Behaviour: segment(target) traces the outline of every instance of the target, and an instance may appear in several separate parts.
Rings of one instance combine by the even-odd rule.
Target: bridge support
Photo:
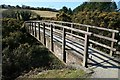
[[[66,64],[66,56],[65,47],[66,43],[65,39],[66,33],[65,32],[65,28],[63,28],[63,32],[62,39],[62,50],[63,56],[63,60]]]
[[[85,35],[85,40],[84,45],[84,49],[83,62],[83,66],[86,67],[87,67],[87,63],[88,55],[88,51],[89,41],[89,37],[86,33]]]
[[[52,52],[53,50],[53,25],[51,23],[50,28],[50,48]]]

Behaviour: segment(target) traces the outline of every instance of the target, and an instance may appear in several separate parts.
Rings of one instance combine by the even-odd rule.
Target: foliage
[[[78,23],[85,24],[93,26],[102,27],[109,29],[114,29],[120,31],[120,13],[118,12],[102,12],[102,13],[99,11],[93,11],[95,12],[89,11],[83,11],[81,12],[82,11],[78,12],[78,13],[73,15],[72,21]],[[103,31],[102,31],[91,29],[90,31],[94,33],[96,33],[102,35],[104,34],[105,35],[109,37],[111,37],[111,33]],[[104,39],[100,39],[93,37],[92,38],[93,40],[98,41],[101,43],[103,43],[110,46],[111,43],[108,41],[102,40]],[[117,35],[115,36],[118,41],[120,41],[120,37]],[[116,43],[115,46],[117,49],[118,50],[120,50],[119,46],[118,48]],[[103,50],[106,51],[108,50]]]
[[[77,14],[73,15],[73,17],[72,21],[74,22],[78,22],[79,23],[92,25],[97,26],[108,28],[119,30],[120,30],[120,26],[119,28],[120,24],[120,13],[116,12],[102,12],[102,13],[99,11],[91,12],[93,11],[86,12],[88,11],[82,11],[84,12],[80,12]]]
[[[60,8],[60,12],[63,12],[69,15],[72,15],[73,13],[70,7],[69,10],[65,5],[61,10]]]
[[[73,10],[74,13],[78,13],[80,11],[96,11],[97,10],[101,12],[107,12],[116,11],[117,7],[115,2],[110,2],[112,1],[108,2],[85,2],[81,5],[77,7]]]
[[[3,23],[2,28],[2,36],[3,38],[7,36],[9,36],[10,32],[12,32],[20,30],[22,25],[23,21],[21,21],[11,18],[5,18],[7,19],[2,19],[2,25]]]
[[[50,8],[38,7],[37,8],[28,6],[26,5],[22,5],[22,7],[21,7],[18,5],[14,6],[2,4],[1,6],[0,4],[0,8],[7,9],[24,9],[35,10],[48,11],[58,12],[58,10]]]
[[[31,69],[38,68],[47,69],[60,68],[64,66],[57,58],[44,47],[35,39],[27,33],[26,34],[26,30],[23,28],[21,26],[23,22],[15,19],[4,19],[6,18],[2,19],[3,23],[3,31],[2,42],[3,40],[2,47],[3,45],[2,50],[2,79],[5,80],[12,80],[16,78],[18,76],[25,71],[29,71]]]
[[[30,12],[26,11],[21,11],[20,14],[21,14],[22,20],[26,21],[30,19],[31,15],[31,12],[29,11]]]
[[[3,11],[2,16],[4,18],[14,18],[14,19],[26,21],[32,19],[41,19],[40,16],[35,13],[28,10],[17,10],[13,9],[10,9]]]
[[[61,21],[65,21],[70,22],[71,20],[71,19],[70,15],[67,14],[63,12],[59,13],[57,16],[57,20]]]

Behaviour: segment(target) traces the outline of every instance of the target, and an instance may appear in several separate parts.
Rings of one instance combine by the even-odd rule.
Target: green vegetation
[[[64,67],[65,65],[60,61],[47,49],[43,46],[39,42],[26,32],[26,29],[23,27],[21,27],[24,21],[31,20],[41,20],[41,14],[43,14],[43,13],[35,11],[25,10],[31,8],[28,6],[22,6],[22,10],[20,6],[16,6],[15,10],[13,6],[8,6],[12,8],[11,9],[5,10],[4,9],[2,14],[3,18],[4,19],[0,19],[2,22],[2,68],[2,76],[3,80],[13,80],[24,72],[28,72],[32,69],[39,68],[43,71],[45,70],[49,70],[46,72],[41,72],[43,73],[37,75],[33,75],[32,77],[47,78],[78,78],[85,77],[86,75],[86,73],[82,70],[63,70],[65,69],[60,70],[56,70],[56,69],[60,69]],[[60,10],[58,14],[55,13],[56,17],[57,18],[52,18],[50,19],[65,21],[74,22],[84,24],[92,25],[100,27],[110,28],[111,29],[115,29],[120,31],[120,13],[116,12],[116,4],[111,2],[107,3],[97,3],[85,2],[72,11],[70,8],[64,7]],[[89,30],[98,34],[104,34],[108,36],[112,36],[108,32],[104,32],[100,31],[99,32],[95,30]],[[92,39],[97,40],[101,40],[99,41],[106,44],[110,44],[110,42],[106,42],[105,40],[99,39],[93,37]],[[118,35],[114,36],[120,41],[120,37]],[[50,15],[54,13],[49,14],[49,12],[46,12],[46,15]],[[78,29],[82,29],[81,27]],[[118,49],[120,49],[119,47],[118,45]],[[4,7],[4,5],[1,6]]]
[[[44,70],[53,69],[59,69],[65,66],[47,49],[43,46],[35,39],[27,33],[26,34],[26,30],[22,27],[21,26],[23,22],[15,19],[7,18],[8,19],[4,19],[6,18],[2,19],[3,23],[2,34],[3,34],[2,39],[2,71],[2,76],[3,80],[12,80],[19,76],[21,74],[25,71],[28,71],[35,68],[40,68]]]
[[[84,3],[73,10],[74,13],[72,18],[72,22],[84,24],[95,26],[106,28],[110,29],[114,29],[120,31],[120,13],[116,11],[116,6],[115,2],[103,2],[105,3],[99,2],[86,2]],[[100,31],[96,30],[92,30],[92,29],[89,31],[102,35],[104,34],[106,36],[111,37],[111,34],[108,32]],[[97,39],[99,38],[92,37],[92,39],[96,41],[97,40],[99,42],[110,46],[111,43],[108,41],[101,39]],[[109,50],[98,47],[99,49],[107,53],[109,53]],[[114,37],[119,41],[120,41],[120,38],[118,34]],[[114,46],[120,51],[120,47],[119,49],[120,45],[119,47],[116,43]],[[97,46],[92,45],[95,47],[97,47]],[[79,28],[82,29],[82,27]]]
[[[73,15],[73,17],[72,21],[75,22],[83,24],[86,24],[96,26],[108,28],[113,29],[120,30],[120,28],[117,26],[120,25],[120,13],[118,12],[102,12],[102,13],[99,11],[91,12],[93,11],[85,12],[87,11],[80,12],[82,11],[78,12],[78,13]]]
[[[120,31],[120,13],[118,12],[117,11],[117,7],[115,2],[111,2],[112,1],[110,0],[110,2],[84,2],[83,4],[77,7],[72,11],[68,9],[68,8],[64,6],[61,10],[60,8],[59,14],[56,16],[56,20],[63,21],[73,22],[77,23],[90,25],[93,26],[101,27],[110,29],[114,29]],[[102,31],[103,30],[90,29],[91,32],[102,35],[106,36],[111,37],[112,34],[108,32]],[[107,45],[110,46],[111,42],[106,40],[94,37],[91,38],[91,39]],[[94,45],[92,46],[98,49],[103,51],[104,52],[109,53],[109,50],[107,49],[102,49],[104,48],[96,45]],[[75,26],[73,26],[82,30],[86,30],[85,27],[79,26],[81,27]],[[114,37],[119,41],[120,41],[120,36],[118,34]],[[114,45],[120,52],[120,49],[117,43]],[[79,35],[81,35],[80,33]],[[72,14],[69,14],[70,13]]]
[[[71,16],[73,13],[70,7],[68,10],[68,8],[64,6],[61,10],[60,8],[59,14],[56,15],[56,20],[61,21],[71,22],[72,18]]]
[[[85,78],[89,76],[82,70],[72,70],[66,69],[62,69],[60,70],[50,70],[39,73],[36,75],[32,75],[28,77],[30,78]]]
[[[43,18],[39,17],[41,16],[29,10],[15,9],[9,9],[7,10],[3,10],[2,15],[3,18],[13,18],[19,20],[27,21],[28,20],[34,19],[35,20],[36,19],[41,20]]]
[[[50,8],[39,7],[35,8],[37,7],[26,6],[28,5],[22,5],[22,7],[21,7],[18,5],[14,6],[2,4],[1,6],[0,4],[0,8],[7,9],[23,9],[34,10],[47,11],[58,12],[58,10]]]
[[[75,13],[76,13],[80,11],[94,11],[98,10],[98,11],[102,12],[106,11],[104,12],[109,12],[116,11],[117,7],[115,2],[113,2],[110,0],[110,2],[93,2],[95,1],[91,2],[85,2],[81,5],[77,7],[72,11]],[[93,0],[91,0],[91,1],[92,1]]]

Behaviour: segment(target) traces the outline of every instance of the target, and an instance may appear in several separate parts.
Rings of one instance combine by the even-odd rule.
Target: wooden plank
[[[112,40],[111,45],[111,50],[114,46],[114,42]],[[116,38],[115,37],[115,32],[113,32],[112,35],[112,39]],[[114,51],[110,50],[110,56],[113,56],[113,52]]]
[[[85,38],[84,48],[83,61],[83,66],[86,67],[87,67],[87,63],[88,55],[88,49],[89,41],[89,37],[86,33]]]
[[[27,26],[28,31],[30,34],[30,23],[26,24]]]
[[[36,25],[37,24],[36,21],[34,25],[35,27],[35,37],[37,37]]]
[[[32,23],[30,21],[30,34],[32,31]]]
[[[32,21],[32,35],[34,35],[33,23]]]
[[[82,42],[77,40],[76,42],[76,39],[71,38],[70,36],[66,34],[66,39],[70,39],[71,41],[80,45],[82,45],[83,47],[80,48],[85,49],[83,48],[84,46],[84,43],[83,45],[84,41],[82,41]],[[77,43],[77,41],[78,41],[78,42]]]
[[[54,32],[61,34],[62,32],[62,31],[57,29],[53,29],[53,33]],[[50,30],[50,28],[48,27],[45,28],[48,30]]]
[[[53,25],[50,25],[51,30],[50,31],[50,48],[52,52],[53,50]]]
[[[66,56],[65,47],[66,43],[65,38],[66,34],[65,33],[65,28],[63,28],[63,32],[62,39],[62,52],[63,56],[63,60],[66,64]]]
[[[85,38],[84,37],[73,34],[66,32],[66,34],[70,35],[77,38],[84,40]]]
[[[53,26],[57,26],[58,27],[63,28],[77,32],[84,34],[91,35],[92,33],[91,32],[87,32],[82,30],[76,29],[70,27],[57,24],[51,23]],[[51,24],[46,22],[45,22],[45,24]]]
[[[118,33],[120,31],[116,30],[110,29],[98,27],[96,26],[85,25],[85,24],[73,23],[69,22],[57,21],[52,20],[51,22],[53,22],[64,23],[77,25],[88,27],[96,29],[108,31]],[[46,21],[46,20],[45,19],[45,21]]]
[[[113,42],[117,42],[117,40],[113,38],[106,37],[101,35],[95,34],[92,35],[96,37],[97,37],[108,40]]]
[[[113,51],[117,51],[116,50],[115,48],[112,48],[104,44],[102,44],[92,40],[89,40],[90,42],[100,46],[111,50]]]
[[[46,44],[45,41],[45,23],[43,23],[43,44],[45,45]]]
[[[71,24],[71,28],[74,28],[74,24]],[[71,29],[71,34],[73,34],[73,31]]]
[[[88,33],[90,28],[88,27],[87,27],[87,31]]]
[[[55,24],[52,25],[55,26],[60,27],[70,30],[84,34],[91,35],[92,33],[91,32],[87,32],[85,31],[72,28],[66,26]]]
[[[41,40],[40,37],[40,23],[38,21],[38,26],[39,36],[39,40]]]

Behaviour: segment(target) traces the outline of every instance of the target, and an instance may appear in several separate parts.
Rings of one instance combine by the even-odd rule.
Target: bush
[[[24,28],[21,28],[22,22],[16,23],[14,23],[18,21],[19,20],[13,19],[3,19],[3,31],[2,42],[3,40],[2,47],[2,65],[2,79],[5,80],[12,80],[19,76],[21,74],[25,71],[29,71],[30,69],[39,68],[45,69],[60,68],[60,66],[63,66],[59,60],[57,60],[57,58],[51,54],[50,53],[46,48],[41,45],[38,41],[29,34],[25,32]],[[20,25],[18,25],[19,23]]]

